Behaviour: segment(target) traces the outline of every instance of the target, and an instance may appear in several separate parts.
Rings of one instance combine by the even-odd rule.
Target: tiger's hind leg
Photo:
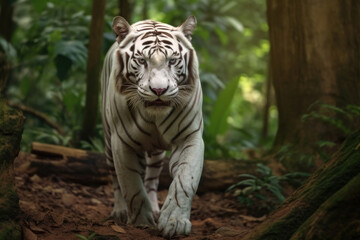
[[[122,194],[116,174],[114,175],[112,175],[113,186],[114,190],[114,206],[111,215],[115,222],[119,224],[125,224],[127,221],[127,208],[125,200]]]
[[[156,151],[158,152],[147,153],[146,160],[146,168],[144,182],[145,188],[149,198],[152,207],[152,211],[154,216],[155,222],[158,219],[160,211],[158,203],[157,195],[157,191],[159,182],[159,176],[162,170],[163,164],[163,160],[165,157],[165,151]]]
[[[107,163],[109,167],[112,178],[114,194],[114,205],[113,209],[111,213],[111,217],[119,224],[123,224],[127,222],[127,207],[119,184],[117,175],[115,169],[111,151],[110,147],[107,141],[105,141],[106,145],[105,148],[105,152]]]
[[[137,226],[144,226],[155,225],[154,218],[152,212],[151,204],[148,198],[143,182],[143,177],[144,167],[142,162],[144,158],[134,151],[134,149],[127,144],[121,141],[119,142],[116,135],[112,140],[113,151],[114,163],[121,190],[127,206],[128,213],[127,223]]]

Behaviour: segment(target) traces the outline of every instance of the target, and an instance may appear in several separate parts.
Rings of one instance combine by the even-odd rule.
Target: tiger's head
[[[183,24],[177,27],[162,23],[150,20],[140,21],[130,26],[128,22],[122,17],[116,17],[114,18],[112,27],[117,36],[118,47],[116,51],[115,61],[117,61],[118,69],[116,76],[116,90],[127,97],[130,107],[143,107],[150,112],[163,112],[169,109],[186,104],[186,99],[190,97],[197,81],[199,81],[198,70],[198,61],[194,50],[191,44],[191,37],[196,25],[196,17],[190,16]]]

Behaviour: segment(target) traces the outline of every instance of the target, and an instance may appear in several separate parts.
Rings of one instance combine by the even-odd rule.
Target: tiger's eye
[[[147,61],[143,58],[139,58],[137,59],[140,64],[145,64],[146,62]]]
[[[170,62],[168,63],[172,65],[176,63],[177,59],[171,59],[168,61]]]

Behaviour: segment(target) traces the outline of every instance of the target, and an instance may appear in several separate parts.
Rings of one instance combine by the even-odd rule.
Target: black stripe
[[[149,188],[151,189],[147,189],[147,193],[153,192],[151,191],[157,192],[157,189],[153,188]]]
[[[184,188],[181,180],[180,175],[178,175],[178,180],[179,178],[180,185],[187,198],[189,198],[189,196],[187,192],[186,192]]]
[[[166,32],[160,32],[163,34],[167,36],[168,37],[173,39],[173,37],[170,33]]]
[[[180,207],[177,197],[177,184],[175,181],[175,199],[178,207],[180,208]]]
[[[157,156],[163,153],[165,151],[161,151],[159,152],[151,153],[152,156]]]
[[[138,32],[150,30],[153,30],[153,27],[146,27],[148,28],[139,29]]]
[[[179,161],[178,159],[177,161],[172,164],[170,168],[170,174],[173,178],[173,171],[174,167],[178,165]]]
[[[201,119],[198,129],[197,129],[189,134],[184,138],[185,140],[186,141],[188,137],[197,132],[201,129],[203,119],[201,117]]]
[[[130,140],[136,144],[136,145],[141,146],[141,143],[140,143],[131,137],[132,136],[128,133],[127,128],[126,128],[124,123],[119,113],[117,105],[117,102],[115,101],[116,99],[114,98],[114,102],[118,118],[120,121],[123,128],[123,129]]]
[[[161,40],[160,42],[170,45],[172,45],[172,42],[171,42],[167,40]]]
[[[186,126],[180,131],[175,135],[177,136],[175,136],[171,139],[171,143],[172,142],[178,138],[185,130],[189,128],[189,127],[193,122],[195,118],[199,112],[196,112],[196,114],[194,116]]]
[[[148,164],[147,163],[146,167],[151,168],[159,168],[163,166],[163,160],[162,159],[154,163]]]
[[[133,223],[134,223],[138,220],[137,219],[139,216],[141,212],[141,210],[144,204],[145,200],[146,199],[142,199],[139,210],[138,211],[135,216],[135,218]]]
[[[174,151],[173,150],[169,158],[170,162],[172,158],[176,151],[177,151],[178,147],[177,145]]]
[[[140,194],[141,190],[138,191],[138,192],[133,195],[130,201],[129,207],[130,207],[129,211],[130,211],[134,210],[132,208],[133,202],[136,196]]]
[[[125,166],[126,169],[132,172],[139,174],[141,176],[143,173],[139,171],[136,169],[131,168],[127,166]]]
[[[186,149],[195,145],[191,144],[186,146],[182,149],[182,150],[179,155],[179,159],[180,157],[184,151]]]
[[[145,43],[144,41],[142,45],[148,45],[154,43],[154,41],[145,41]]]
[[[133,121],[139,130],[144,134],[148,136],[151,136],[151,134],[142,129],[136,120],[136,118],[134,116],[132,111],[131,110],[129,105],[128,104],[128,108]]]
[[[168,119],[173,113],[175,110],[175,109],[174,107],[171,111],[166,117],[160,124],[159,127],[161,127]]]
[[[164,135],[168,130],[174,123],[184,111],[184,107],[177,115],[173,120],[168,126],[162,134]],[[192,99],[190,99],[186,104],[185,106],[188,107],[189,103]],[[161,123],[159,127],[162,125]],[[170,113],[171,114],[173,111]]]
[[[154,123],[146,119],[142,114],[140,110],[138,110],[138,112],[143,121],[149,124],[153,124],[154,126]]]
[[[158,176],[154,176],[156,177],[149,177],[145,179],[145,182],[156,180],[158,179]]]
[[[193,108],[196,104],[198,101],[199,93],[199,89],[201,88],[198,88],[193,102],[192,105],[182,119],[179,121],[178,128],[179,129],[181,124],[193,109]]]
[[[115,127],[116,133],[118,137],[121,141],[122,143],[135,152],[138,152],[136,151],[135,150],[135,149],[123,139],[120,135],[116,126]],[[114,118],[113,113],[111,110],[112,117]]]

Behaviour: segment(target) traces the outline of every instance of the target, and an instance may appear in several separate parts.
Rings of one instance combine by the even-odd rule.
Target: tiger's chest
[[[170,150],[172,145],[171,138],[177,131],[176,129],[166,129],[166,116],[158,118],[148,116],[139,109],[130,109],[126,103],[126,101],[120,97],[113,96],[113,101],[109,101],[106,108],[106,117],[111,120],[109,123],[112,134],[139,151],[153,151],[157,149]]]

